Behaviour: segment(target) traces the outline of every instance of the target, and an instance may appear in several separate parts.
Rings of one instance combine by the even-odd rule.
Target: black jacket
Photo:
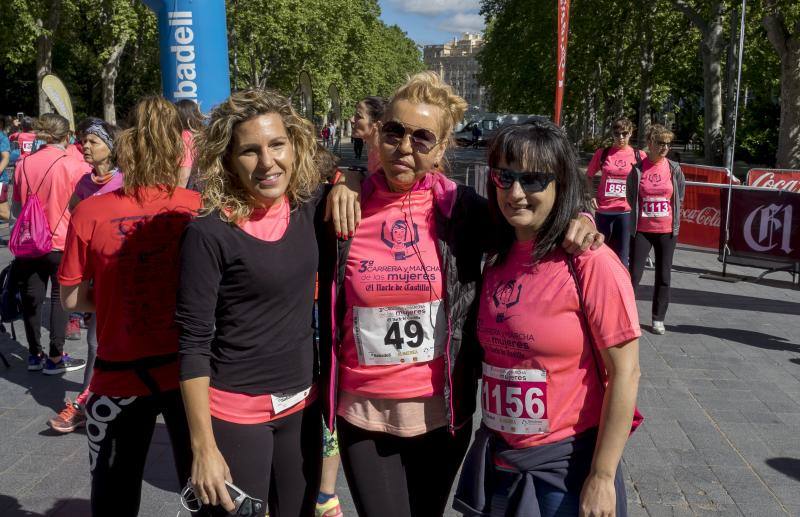
[[[444,395],[450,432],[471,419],[476,407],[477,381],[481,372],[481,352],[476,334],[476,321],[481,278],[481,263],[484,246],[483,241],[489,232],[489,219],[486,199],[480,197],[472,188],[458,185],[453,209],[449,218],[435,209],[437,242],[445,284],[444,302],[450,325],[450,338],[445,354],[445,380]],[[319,301],[320,335],[320,386],[323,398],[323,411],[328,425],[332,430],[336,409],[336,395],[338,387],[338,365],[337,356],[342,336],[340,324],[345,312],[343,282],[351,241],[336,240],[326,237],[333,232],[318,232],[320,239]]]

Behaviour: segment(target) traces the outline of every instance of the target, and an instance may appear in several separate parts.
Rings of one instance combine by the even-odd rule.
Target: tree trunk
[[[700,49],[703,65],[704,93],[704,157],[706,162],[711,165],[717,161],[717,151],[721,136],[722,122],[722,86],[721,59],[724,48],[723,32],[724,18],[724,2],[720,0],[714,0],[710,10],[710,19],[706,20],[683,0],[672,0],[677,8],[686,15],[691,22],[700,32],[702,37]]]
[[[733,163],[734,147],[734,128],[736,121],[736,97],[738,89],[738,39],[740,24],[738,7],[734,4],[730,14],[730,37],[728,45],[726,63],[727,72],[726,81],[725,112],[724,143],[724,150],[723,167]]]
[[[37,19],[36,22],[41,32],[38,38],[37,45],[37,61],[36,65],[39,115],[53,111],[46,95],[42,89],[42,81],[45,76],[51,72],[52,66],[52,56],[53,36],[58,26],[60,18],[62,4],[62,0],[51,0],[47,9],[48,16],[46,24],[42,19]]]
[[[776,166],[780,168],[800,168],[800,108],[800,21],[796,27],[793,35],[788,31],[782,13],[776,11],[764,17],[763,22],[769,39],[779,56],[781,63],[781,113]]]
[[[123,36],[121,41],[114,45],[108,58],[104,64],[101,76],[102,80],[103,107],[104,119],[110,123],[116,124],[115,99],[115,84],[119,69],[120,60],[129,37]]]

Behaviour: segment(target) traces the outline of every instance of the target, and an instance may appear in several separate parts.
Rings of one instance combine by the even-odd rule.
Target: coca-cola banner
[[[730,174],[727,168],[701,165],[684,163],[680,163],[681,168],[687,181],[692,181],[705,183],[724,184],[729,184],[729,178]],[[736,185],[742,184],[734,175],[732,183]]]
[[[800,193],[800,170],[778,169],[749,169],[747,176],[747,185],[752,186],[770,188]]]
[[[773,190],[751,189],[746,186],[732,189],[729,248],[732,255],[790,262],[800,262],[800,194],[783,190]]]
[[[723,185],[688,183],[686,187],[684,201],[681,207],[681,221],[678,242],[685,244],[716,250],[719,246],[721,220],[720,191],[727,188]]]

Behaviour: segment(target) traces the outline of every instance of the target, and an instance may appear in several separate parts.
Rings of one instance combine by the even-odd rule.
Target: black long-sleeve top
[[[216,211],[198,218],[188,225],[182,238],[176,318],[180,331],[180,380],[208,376],[214,388],[237,393],[264,394],[305,389],[315,380],[316,362],[312,323],[315,283],[319,255],[314,226],[323,193],[322,186],[312,199],[292,210],[287,230],[279,241],[269,242],[253,237],[240,228],[222,221]]]

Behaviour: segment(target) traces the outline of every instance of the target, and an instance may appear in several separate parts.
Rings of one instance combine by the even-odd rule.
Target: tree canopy
[[[388,95],[411,74],[424,69],[419,48],[398,26],[388,26],[380,20],[378,0],[226,0],[231,78],[236,80],[235,88],[270,87],[290,96],[295,89],[299,72],[305,69],[312,78],[316,116],[324,116],[328,106],[328,87],[334,83],[340,91],[343,115],[349,116],[356,100],[369,95]],[[0,76],[0,112],[37,113],[37,51],[43,34],[53,43],[50,70],[64,81],[72,97],[77,118],[89,115],[104,116],[104,100],[122,117],[142,95],[161,93],[156,16],[138,0],[0,0]],[[57,10],[58,17],[54,24],[49,18]],[[112,88],[110,100],[107,86],[110,80]]]

